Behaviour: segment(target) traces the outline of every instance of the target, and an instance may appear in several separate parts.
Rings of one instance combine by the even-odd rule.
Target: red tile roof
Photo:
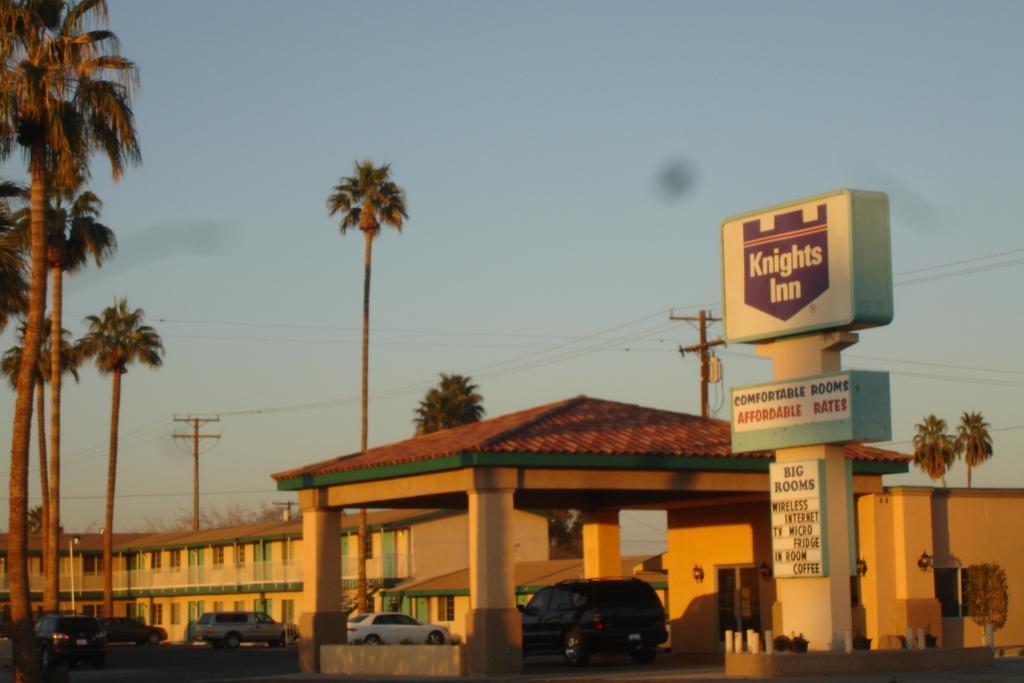
[[[370,449],[365,452],[342,456],[272,475],[276,481],[437,459],[465,453],[550,453],[618,456],[633,455],[676,457],[771,458],[774,453],[767,451],[732,454],[729,422],[630,404],[580,396]],[[846,446],[847,457],[854,460],[904,462],[910,457],[895,452],[858,445]]]

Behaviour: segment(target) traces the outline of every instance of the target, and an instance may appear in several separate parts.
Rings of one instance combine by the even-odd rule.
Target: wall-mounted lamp
[[[917,566],[923,571],[927,571],[933,567],[934,563],[934,557],[928,554],[927,551],[923,551],[917,562]]]
[[[758,567],[760,577],[763,580],[769,580],[772,576],[772,567],[765,562],[763,560]]]
[[[863,559],[857,559],[856,565],[857,575],[860,577],[864,577],[868,571],[868,567],[867,562]]]
[[[696,583],[702,583],[704,579],[705,575],[703,568],[698,564],[696,564],[691,572]]]

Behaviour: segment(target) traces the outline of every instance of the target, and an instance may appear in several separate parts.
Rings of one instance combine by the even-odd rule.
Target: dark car
[[[89,661],[96,669],[104,666],[107,650],[107,639],[105,631],[97,619],[89,616],[61,614],[46,614],[40,618],[35,627],[36,643],[42,668],[47,669],[63,662],[75,667],[80,661]]]
[[[152,645],[157,645],[168,638],[166,630],[160,627],[147,625],[139,619],[133,618],[111,618],[107,619],[99,619],[107,634],[108,643],[123,642],[131,642],[141,645],[147,644]]]
[[[598,579],[567,581],[543,588],[536,593],[525,607],[521,607],[523,655],[561,653],[570,665],[584,666],[592,653],[627,653],[636,663],[649,663],[654,659],[658,646],[667,641],[665,611],[657,595],[650,585],[638,579]]]

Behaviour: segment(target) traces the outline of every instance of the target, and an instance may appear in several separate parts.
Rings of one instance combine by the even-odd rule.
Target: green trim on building
[[[767,472],[771,459],[759,457],[660,456],[652,455],[582,455],[558,453],[486,453],[470,452],[429,460],[313,475],[306,475],[277,481],[278,490],[287,491],[424,474],[473,467],[519,467],[573,469],[638,470],[684,471],[689,470]],[[904,473],[909,470],[909,463],[902,462],[854,461],[854,472],[858,474],[881,474]]]

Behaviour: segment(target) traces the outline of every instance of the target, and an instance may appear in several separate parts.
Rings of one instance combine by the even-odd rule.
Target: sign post
[[[758,355],[773,359],[772,383],[732,390],[732,443],[734,451],[775,450],[775,460],[770,470],[773,568],[776,579],[775,632],[802,634],[815,650],[841,650],[852,623],[849,579],[855,567],[851,469],[845,457],[843,443],[889,439],[891,434],[888,375],[842,370],[840,352],[858,340],[852,330],[888,324],[893,317],[888,198],[882,193],[841,190],[728,218],[722,225],[725,338],[730,342],[755,343]]]

